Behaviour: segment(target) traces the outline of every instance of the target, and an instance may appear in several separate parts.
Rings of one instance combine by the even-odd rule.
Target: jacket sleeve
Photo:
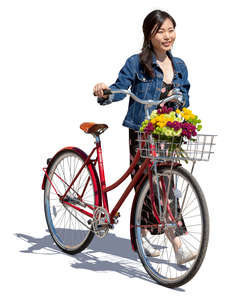
[[[183,61],[182,67],[183,81],[183,82],[181,86],[181,91],[182,91],[185,102],[183,106],[184,107],[188,107],[189,105],[189,94],[190,84],[188,78],[188,70],[186,65]]]
[[[111,84],[109,87],[111,90],[116,89],[123,89],[127,90],[134,82],[135,78],[136,62],[136,59],[135,54],[127,59],[124,65],[120,71],[116,80],[115,83]],[[112,102],[123,100],[126,96],[126,94],[115,93],[117,94],[112,94],[109,96],[109,100]]]

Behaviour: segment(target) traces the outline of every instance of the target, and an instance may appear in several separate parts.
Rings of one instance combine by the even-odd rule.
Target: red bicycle
[[[208,211],[204,195],[198,183],[192,174],[181,166],[180,160],[189,160],[193,162],[192,171],[196,161],[209,160],[213,143],[214,135],[198,135],[196,141],[189,141],[184,145],[186,154],[185,158],[172,154],[167,150],[171,145],[164,141],[155,140],[150,136],[139,133],[139,147],[132,163],[125,173],[114,183],[108,186],[106,184],[104,171],[100,135],[109,127],[104,124],[89,123],[81,123],[81,129],[95,138],[95,146],[88,156],[82,149],[74,147],[63,148],[47,161],[48,165],[44,170],[45,175],[43,181],[45,215],[50,234],[59,248],[70,254],[75,254],[84,250],[90,243],[95,235],[100,238],[105,237],[109,230],[114,228],[120,216],[119,210],[131,191],[138,182],[131,210],[130,225],[130,230],[132,249],[137,252],[146,271],[155,281],[164,286],[174,288],[186,283],[197,273],[204,259],[208,243],[209,231],[209,220]],[[107,193],[120,185],[132,172],[137,164],[141,156],[144,161],[112,210],[109,210]],[[147,118],[150,107],[171,101],[176,101],[178,105],[182,105],[182,95],[179,91],[162,101],[145,100],[139,99],[132,92],[125,90],[107,91],[107,93],[124,93],[130,95],[133,100],[144,104]],[[175,250],[174,239],[178,237],[179,242],[186,252],[196,252],[191,259],[180,263]],[[154,217],[154,221],[144,225],[142,216],[149,209]],[[146,252],[149,245],[158,251],[159,255],[155,257]]]

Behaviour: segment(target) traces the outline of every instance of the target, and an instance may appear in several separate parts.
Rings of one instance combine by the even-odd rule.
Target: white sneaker
[[[197,257],[197,253],[190,251],[184,251],[183,247],[181,246],[177,251],[175,254],[176,258],[177,264],[183,264],[188,262],[196,258]]]
[[[154,248],[155,247],[152,247],[150,243],[146,237],[143,237],[142,240],[143,245],[145,253],[148,256],[155,257],[160,255],[160,251],[159,250]]]

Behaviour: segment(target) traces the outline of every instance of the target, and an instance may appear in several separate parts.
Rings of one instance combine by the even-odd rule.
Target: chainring
[[[94,211],[93,216],[93,220],[92,225],[94,233],[100,238],[102,238],[106,236],[109,230],[110,220],[109,214],[108,213],[106,209],[102,207],[97,207]]]

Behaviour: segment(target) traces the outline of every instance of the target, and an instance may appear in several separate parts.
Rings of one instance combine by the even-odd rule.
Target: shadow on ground
[[[119,237],[112,233],[108,233],[106,237],[102,239],[95,237],[85,250],[72,256],[61,251],[52,240],[51,236],[48,232],[44,237],[38,238],[28,235],[20,233],[15,234],[18,238],[28,243],[28,248],[20,251],[20,252],[44,255],[67,255],[74,258],[75,262],[70,265],[74,268],[83,269],[99,272],[108,272],[113,271],[131,278],[139,278],[152,283],[157,284],[150,277],[143,268],[137,253],[132,250],[130,240],[125,238]],[[181,288],[177,288],[176,291],[185,291]]]

